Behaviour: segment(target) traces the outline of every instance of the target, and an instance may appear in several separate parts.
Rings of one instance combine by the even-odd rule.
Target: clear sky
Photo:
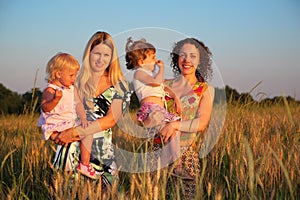
[[[170,40],[174,37],[168,37],[168,32],[185,36],[195,37],[202,41],[211,49],[216,69],[216,75],[224,84],[236,89],[240,92],[249,92],[258,82],[263,82],[250,94],[258,99],[258,94],[263,93],[269,97],[277,96],[284,93],[300,100],[300,0],[254,0],[250,1],[228,0],[224,1],[180,0],[164,1],[160,0],[144,1],[117,1],[113,0],[107,1],[93,0],[95,1],[57,0],[48,1],[18,0],[0,0],[0,82],[13,91],[23,93],[30,90],[33,86],[36,70],[39,69],[37,79],[37,86],[42,89],[45,85],[45,65],[50,58],[58,52],[67,52],[73,55],[81,62],[83,51],[88,40],[93,33],[99,30],[104,30],[119,39],[124,37],[124,41],[118,40],[117,45],[121,50],[125,48],[126,33],[132,33],[142,29],[147,32],[149,27],[155,27],[156,33],[152,36],[161,40],[159,42],[146,34],[146,38],[157,47],[166,40]],[[172,45],[166,46],[164,50],[171,50]],[[158,28],[162,28],[162,34],[159,34]],[[167,68],[169,63],[167,59],[165,63]]]

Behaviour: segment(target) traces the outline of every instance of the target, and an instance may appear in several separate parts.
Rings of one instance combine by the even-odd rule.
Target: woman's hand
[[[78,135],[75,127],[73,127],[61,132],[55,139],[54,142],[57,144],[65,146],[66,145],[69,143],[80,140],[79,136]]]
[[[178,115],[181,115],[182,109],[181,103],[180,99],[176,96],[175,95],[174,102],[174,106],[175,110]]]
[[[165,125],[160,132],[161,132],[162,137],[164,142],[166,143],[166,142],[174,137],[177,130],[179,130],[180,124],[180,122],[178,121],[173,121],[175,122],[170,122]]]

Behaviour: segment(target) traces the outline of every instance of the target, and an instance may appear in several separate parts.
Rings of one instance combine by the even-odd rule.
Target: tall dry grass
[[[254,104],[242,105],[232,105],[228,104],[226,119],[218,142],[207,156],[201,159],[201,171],[197,180],[197,199],[297,199],[300,195],[300,135],[299,131],[300,117],[300,105],[284,105],[278,104],[263,106]],[[181,199],[183,183],[180,179],[172,179],[173,183],[168,181],[170,177],[169,169],[163,169],[159,171],[140,173],[119,172],[119,180],[118,185],[114,185],[110,188],[103,188],[100,181],[96,182],[84,181],[73,179],[73,175],[60,172],[56,172],[51,165],[55,150],[55,144],[49,141],[43,142],[40,131],[36,126],[38,116],[29,113],[19,116],[0,116],[0,141],[1,145],[0,158],[0,198],[5,199],[84,199],[88,198],[93,199]],[[133,151],[144,151],[144,145],[142,141],[137,140],[123,132],[116,130],[114,135],[117,147]],[[169,187],[169,183],[174,184],[171,190]]]

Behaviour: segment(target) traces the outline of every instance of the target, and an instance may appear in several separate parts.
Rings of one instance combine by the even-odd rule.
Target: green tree
[[[3,114],[11,114],[15,113],[19,114],[22,113],[23,108],[22,103],[22,98],[18,93],[14,92],[13,92],[7,88],[1,83],[0,84],[0,113]]]
[[[26,112],[27,111],[40,112],[40,108],[42,96],[42,91],[38,88],[32,88],[31,91],[28,91],[22,95],[22,99],[24,107],[24,111]]]

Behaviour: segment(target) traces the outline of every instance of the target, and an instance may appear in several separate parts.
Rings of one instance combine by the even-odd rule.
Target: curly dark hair
[[[212,54],[207,46],[202,42],[194,38],[187,38],[175,43],[173,50],[170,54],[171,56],[171,64],[172,70],[175,75],[179,75],[181,72],[179,66],[178,68],[178,64],[179,54],[180,50],[184,44],[191,44],[195,46],[199,51],[200,55],[200,63],[197,67],[195,74],[199,82],[204,82],[212,78],[213,71],[212,68]]]
[[[138,65],[139,60],[143,60],[146,59],[148,53],[151,52],[156,53],[156,50],[154,46],[146,41],[146,40],[142,38],[142,39],[135,41],[133,41],[131,37],[129,37],[126,44],[125,51],[126,49],[126,53],[125,57],[127,69],[133,69],[137,67]]]

